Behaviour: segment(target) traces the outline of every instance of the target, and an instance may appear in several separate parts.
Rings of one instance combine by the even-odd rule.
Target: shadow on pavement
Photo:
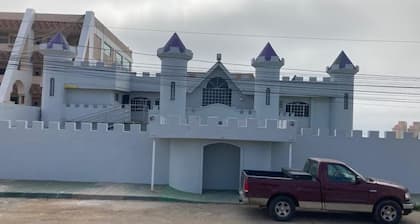
[[[375,223],[373,218],[371,214],[367,213],[336,213],[316,212],[298,211],[295,216],[291,221],[286,223],[293,224],[293,223],[330,224],[343,223],[349,224],[353,224],[357,223],[361,224],[368,223]],[[249,216],[253,218],[262,222],[271,222],[272,220],[268,215],[268,211],[264,208],[260,208],[244,207],[244,213]],[[413,224],[418,222],[412,222],[412,216],[408,221],[408,216],[403,216],[400,224]]]

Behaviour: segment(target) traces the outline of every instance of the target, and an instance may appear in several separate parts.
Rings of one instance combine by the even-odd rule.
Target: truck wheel
[[[276,197],[270,201],[268,208],[269,215],[275,220],[280,221],[287,221],[291,219],[294,215],[295,211],[295,205],[292,199],[286,196],[278,196]]]
[[[374,217],[377,223],[382,224],[398,224],[402,216],[402,211],[401,207],[397,202],[390,200],[384,200],[377,205],[375,210],[374,213]]]

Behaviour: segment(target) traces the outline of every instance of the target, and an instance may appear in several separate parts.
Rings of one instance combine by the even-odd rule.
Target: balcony
[[[197,116],[189,116],[188,119],[184,119],[172,116],[164,117],[156,115],[151,115],[149,121],[148,129],[151,137],[160,138],[198,139],[229,140],[256,141],[285,142],[295,141],[297,131],[295,121],[291,120],[268,120],[262,121],[263,125],[259,125],[256,119],[252,118],[242,119],[231,118],[225,119],[220,119],[217,117],[207,117],[207,119],[203,119]]]

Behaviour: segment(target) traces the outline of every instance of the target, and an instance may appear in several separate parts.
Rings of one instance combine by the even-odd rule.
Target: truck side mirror
[[[363,182],[361,177],[360,176],[356,176],[355,180],[355,184],[359,184]]]

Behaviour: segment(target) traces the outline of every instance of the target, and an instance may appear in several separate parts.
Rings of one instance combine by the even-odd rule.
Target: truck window
[[[304,166],[304,170],[302,170],[308,173],[312,175],[310,176],[316,177],[318,176],[318,172],[319,164],[317,161],[311,160],[307,160],[307,161]]]
[[[328,180],[329,182],[342,183],[355,183],[356,179],[356,175],[350,170],[346,167],[342,165],[338,164],[328,164]]]

